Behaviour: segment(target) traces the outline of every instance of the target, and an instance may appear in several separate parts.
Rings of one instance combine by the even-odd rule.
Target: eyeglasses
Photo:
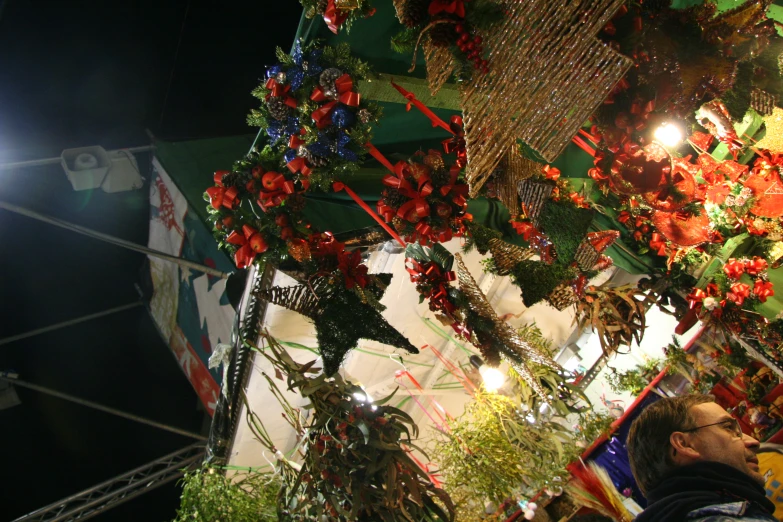
[[[698,430],[704,428],[712,426],[721,425],[728,430],[732,432],[735,437],[742,438],[743,434],[741,427],[737,419],[732,418],[717,422],[701,426],[686,430],[678,430],[684,433],[693,432]]]

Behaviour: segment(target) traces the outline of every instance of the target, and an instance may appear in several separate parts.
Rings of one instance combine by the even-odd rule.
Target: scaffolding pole
[[[39,213],[4,201],[0,201],[0,208],[27,217],[62,228],[121,247],[168,261],[210,275],[222,278],[227,278],[228,274],[213,268],[139,245],[125,240],[56,218]]]
[[[144,302],[136,302],[109,309],[96,313],[65,321],[19,334],[1,339],[0,340],[0,346],[38,335],[46,333],[95,319],[141,306]]]
[[[125,412],[74,396],[38,385],[10,377],[7,373],[0,372],[0,380],[5,381],[15,386],[21,387],[29,389],[75,403],[136,422],[174,433],[179,435],[203,441],[208,439],[201,435]]]
[[[88,519],[101,514],[114,507],[183,476],[185,470],[193,469],[204,459],[204,444],[194,444],[152,461],[142,466],[51,504],[14,520],[13,522],[62,522]]]

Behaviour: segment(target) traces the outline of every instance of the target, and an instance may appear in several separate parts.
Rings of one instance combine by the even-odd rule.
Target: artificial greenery
[[[433,484],[429,477],[411,458],[409,448],[414,448],[418,430],[413,420],[404,412],[387,404],[393,395],[371,402],[361,387],[343,379],[339,374],[330,378],[313,367],[315,361],[299,364],[272,338],[265,336],[265,346],[258,352],[274,366],[278,379],[284,380],[288,389],[298,391],[309,403],[305,408],[312,413],[306,422],[300,411],[288,403],[272,377],[264,374],[272,392],[283,406],[285,416],[303,442],[303,460],[300,466],[278,456],[279,466],[288,469],[282,473],[283,485],[278,496],[278,517],[280,521],[319,520],[325,519],[337,522],[379,520],[393,522],[413,521],[450,522],[454,516],[453,506],[448,495]],[[271,452],[277,452],[259,415],[250,414],[251,427],[261,441]]]
[[[277,520],[277,495],[281,485],[280,477],[271,473],[248,470],[240,470],[228,477],[222,469],[205,465],[198,469],[186,472],[181,480],[182,490],[180,505],[177,511],[177,515],[173,522],[213,522],[217,521],[236,522],[257,522],[261,520]]]
[[[724,93],[720,98],[723,102],[729,114],[733,120],[738,122],[742,120],[750,107],[751,97],[751,91],[753,87],[753,78],[755,71],[755,65],[749,61],[738,63],[735,81],[731,89]]]
[[[534,492],[559,483],[569,476],[565,467],[579,452],[565,427],[557,423],[544,421],[537,421],[526,412],[522,411],[514,400],[506,396],[479,391],[460,417],[449,424],[449,429],[440,433],[431,455],[434,461],[439,463],[448,488],[470,492],[480,501],[490,500],[501,501],[518,493],[523,489]]]
[[[578,247],[584,238],[593,219],[594,211],[576,206],[570,202],[549,200],[544,206],[539,217],[539,227],[552,243],[557,256],[557,262],[563,265],[568,265],[573,261]]]
[[[558,263],[548,264],[539,261],[525,260],[517,264],[510,275],[514,283],[521,288],[523,303],[529,307],[542,300],[554,290],[560,283],[574,279],[578,276],[578,268]]]
[[[647,386],[651,381],[660,371],[661,361],[657,359],[651,359],[631,369],[621,372],[612,369],[607,375],[606,379],[613,391],[617,393],[627,392],[634,396],[638,396]]]
[[[465,221],[466,228],[468,232],[464,240],[463,251],[467,253],[474,248],[484,256],[489,250],[490,246],[489,244],[491,239],[501,239],[503,234],[499,231],[472,221]]]

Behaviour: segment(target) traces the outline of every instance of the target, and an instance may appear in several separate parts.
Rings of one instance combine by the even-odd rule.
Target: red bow
[[[318,129],[323,129],[331,124],[331,113],[337,106],[339,102],[352,107],[359,107],[361,98],[360,93],[353,91],[353,81],[349,74],[345,73],[334,81],[338,95],[337,100],[331,101],[322,105],[310,115],[315,122]],[[327,100],[327,98],[322,87],[318,85],[312,92],[310,97],[312,101],[321,102]]]
[[[689,303],[689,308],[692,309],[700,310],[704,299],[708,296],[702,289],[694,288],[692,292],[686,298]]]
[[[662,256],[666,256],[666,241],[664,237],[658,232],[654,232],[649,242],[649,245],[652,250],[656,251],[657,255]]]
[[[514,230],[518,235],[522,235],[524,240],[527,242],[529,242],[532,235],[538,234],[537,229],[533,226],[531,222],[527,221],[516,221],[512,219],[509,222]]]
[[[289,83],[284,86],[276,81],[274,77],[267,79],[265,86],[270,92],[265,96],[265,100],[267,100],[271,97],[282,97],[285,104],[290,107],[295,109],[297,106],[297,101],[289,93],[291,86]]]
[[[624,210],[625,211],[621,211],[617,218],[618,221],[623,224],[627,224],[627,223],[630,219],[631,215],[629,212]]]
[[[341,25],[347,20],[349,13],[337,8],[334,0],[328,0],[326,8],[323,14],[323,18],[329,30],[335,34],[337,34]]]
[[[757,279],[755,282],[753,291],[762,303],[766,302],[768,297],[774,296],[774,291],[772,282],[761,280],[763,279]]]
[[[455,305],[450,301],[448,294],[448,283],[457,279],[454,271],[443,271],[441,267],[435,262],[429,262],[423,265],[412,258],[406,258],[406,269],[410,275],[412,282],[416,283],[417,289],[425,299],[429,299],[429,306],[431,310],[435,312],[440,311],[445,313],[450,316],[456,309]]]
[[[752,276],[755,276],[764,271],[768,269],[768,264],[766,260],[757,256],[753,256],[755,257],[751,260],[748,259],[744,260],[744,264],[745,272]]]
[[[724,265],[723,270],[726,275],[731,279],[735,280],[740,278],[745,271],[745,267],[743,262],[736,259],[732,258]]]
[[[450,120],[449,129],[453,136],[452,138],[443,141],[442,144],[444,150],[446,154],[455,153],[457,157],[455,164],[461,169],[467,164],[466,143],[464,137],[463,121],[461,116],[457,115],[453,115]]]
[[[460,18],[465,18],[465,11],[464,0],[432,0],[428,9],[428,13],[431,17],[443,12],[455,15]]]
[[[240,247],[234,254],[236,266],[241,269],[248,267],[253,261],[256,255],[265,252],[268,246],[262,235],[256,230],[248,225],[243,225],[241,233],[234,231],[227,237],[226,241]]]
[[[394,175],[384,175],[382,183],[397,190],[411,200],[401,205],[397,210],[397,216],[408,221],[415,222],[422,218],[430,215],[430,206],[425,198],[431,194],[433,190],[428,168],[422,165],[411,165],[405,162],[398,162],[394,167]],[[416,189],[414,189],[411,181],[416,182]]]
[[[555,181],[559,178],[561,174],[560,170],[550,165],[543,166],[542,172],[546,175],[546,179]]]
[[[261,190],[259,193],[258,203],[262,210],[266,212],[266,209],[280,205],[284,201],[286,196],[296,192],[294,182],[290,180],[286,180],[282,174],[270,172],[272,174],[276,174],[275,181],[276,190],[268,191]]]
[[[218,209],[224,207],[230,210],[236,205],[239,200],[239,192],[238,188],[234,187],[225,188],[222,182],[222,177],[229,173],[228,171],[218,171],[214,173],[213,178],[215,182],[218,186],[207,188],[206,191],[210,198],[210,202],[213,208]]]
[[[741,306],[745,300],[750,296],[750,286],[744,283],[736,282],[730,287],[730,291],[726,293],[726,298],[734,302],[737,306]]]

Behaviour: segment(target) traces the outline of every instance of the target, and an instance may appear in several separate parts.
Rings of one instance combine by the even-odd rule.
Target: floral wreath
[[[363,62],[353,57],[347,44],[341,44],[335,47],[320,46],[318,42],[305,43],[296,41],[292,55],[288,55],[278,48],[277,55],[279,63],[267,68],[265,82],[253,91],[253,95],[262,101],[260,108],[252,110],[247,122],[261,128],[268,138],[271,146],[282,153],[287,169],[305,184],[305,190],[312,188],[330,190],[333,181],[343,179],[358,170],[366,152],[365,144],[372,138],[372,125],[380,116],[380,109],[377,105],[364,102],[356,88],[356,82],[369,77],[369,67]]]

